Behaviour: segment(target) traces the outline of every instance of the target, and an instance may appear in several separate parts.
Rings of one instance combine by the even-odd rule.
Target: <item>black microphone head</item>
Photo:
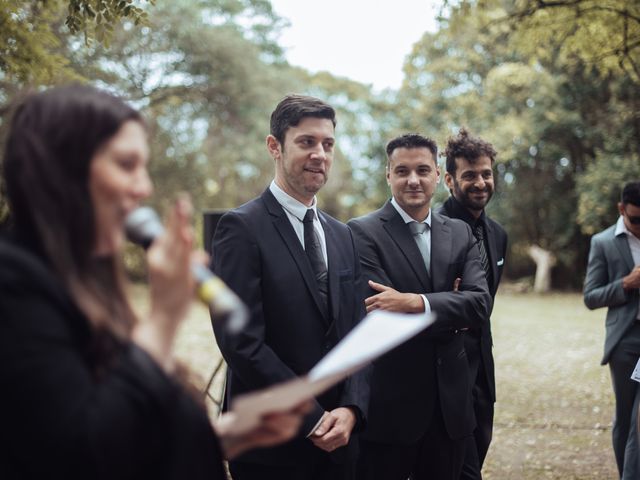
[[[155,238],[164,233],[164,228],[156,212],[151,207],[139,207],[128,215],[125,221],[125,231],[128,239],[132,242],[141,246],[146,249],[151,245]]]

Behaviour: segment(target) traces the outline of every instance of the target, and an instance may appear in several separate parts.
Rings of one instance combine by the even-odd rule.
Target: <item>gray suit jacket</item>
[[[427,272],[423,259],[408,227],[391,203],[387,202],[381,209],[348,222],[355,239],[365,280],[373,280],[403,292],[425,294],[437,318],[434,325],[376,361],[373,368],[367,430],[362,434],[368,440],[382,443],[409,444],[416,442],[425,432],[434,418],[435,408],[439,409],[450,439],[458,439],[471,434],[475,427],[468,364],[461,329],[471,327],[480,328],[490,313],[491,300],[475,240],[468,225],[458,219],[451,219],[432,212],[431,237],[431,275]],[[459,291],[453,292],[455,278],[462,278]],[[365,297],[377,293],[367,287]]]
[[[592,237],[587,270],[584,286],[584,303],[590,309],[608,307],[606,319],[606,332],[604,354],[601,364],[608,363],[612,351],[632,326],[638,314],[638,289],[627,292],[622,288],[622,278],[631,272],[634,267],[634,263],[627,239],[625,234],[615,235],[616,224]]]

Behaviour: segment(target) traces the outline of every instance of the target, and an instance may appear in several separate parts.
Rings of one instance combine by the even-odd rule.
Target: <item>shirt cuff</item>
[[[422,297],[424,304],[424,311],[426,314],[430,314],[431,313],[431,309],[430,304],[426,296],[427,295],[421,294],[419,295]]]

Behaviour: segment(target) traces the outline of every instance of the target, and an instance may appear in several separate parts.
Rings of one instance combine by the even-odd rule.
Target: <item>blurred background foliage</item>
[[[286,21],[275,14],[268,0],[0,0],[0,144],[6,132],[12,106],[24,92],[71,81],[88,82],[122,95],[143,111],[150,130],[155,195],[150,203],[160,208],[179,191],[190,191],[198,210],[235,207],[260,193],[273,176],[273,165],[264,148],[270,112],[281,97],[292,92],[311,94],[324,99],[338,109],[338,153],[329,184],[321,193],[321,205],[342,221],[379,207],[388,196],[384,173],[386,142],[396,134],[414,130],[436,139],[441,145],[462,126],[492,142],[499,152],[496,168],[498,191],[488,210],[511,235],[506,274],[511,280],[532,275],[536,265],[525,254],[531,244],[553,251],[558,260],[552,276],[555,288],[580,288],[585,268],[590,236],[616,220],[616,204],[623,182],[640,178],[640,3],[632,0],[444,0],[436,33],[426,33],[406,56],[402,88],[375,92],[370,86],[322,72],[314,74],[288,64],[278,40]],[[0,218],[7,218],[8,206],[0,195]],[[441,185],[436,196],[436,204],[449,195]]]

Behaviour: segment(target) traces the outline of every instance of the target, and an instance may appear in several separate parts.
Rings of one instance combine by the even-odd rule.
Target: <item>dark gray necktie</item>
[[[316,279],[320,296],[324,304],[323,308],[327,308],[328,304],[328,277],[326,264],[324,260],[321,243],[313,225],[314,213],[314,209],[308,209],[303,220],[305,251],[309,260]]]
[[[408,224],[413,236],[422,256],[427,272],[430,272],[430,250],[429,245],[427,241],[426,232],[429,227],[427,223],[413,221]]]
[[[474,228],[473,233],[478,242],[478,246],[480,254],[480,260],[484,271],[487,276],[489,272],[489,260],[484,239],[484,228],[482,224],[478,223]]]

